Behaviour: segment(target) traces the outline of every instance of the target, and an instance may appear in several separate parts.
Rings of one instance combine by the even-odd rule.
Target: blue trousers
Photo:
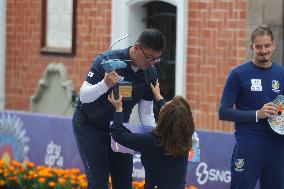
[[[257,182],[259,179],[260,187],[262,189],[284,189],[284,147],[283,145],[271,147],[265,147],[239,146],[236,145],[232,156],[231,169],[231,189],[254,189]]]
[[[73,118],[73,130],[76,140],[79,151],[84,167],[88,183],[88,189],[108,189],[108,179],[110,174],[112,181],[112,189],[132,189],[132,180],[133,162],[133,158],[131,154],[116,153],[111,150],[111,142],[110,133],[108,129],[99,128],[93,125],[87,124],[86,122],[78,123],[79,112],[75,112]]]

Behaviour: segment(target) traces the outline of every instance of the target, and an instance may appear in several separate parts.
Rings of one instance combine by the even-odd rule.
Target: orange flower
[[[3,176],[4,174],[4,177],[7,177],[9,173],[7,169],[5,169],[4,172]]]
[[[18,177],[17,179],[17,176],[12,176],[11,175],[10,180],[15,181],[17,181]]]
[[[195,186],[191,185],[190,187],[189,185],[189,189],[199,189]]]
[[[4,166],[5,165],[4,161],[0,160],[0,166]]]
[[[71,169],[70,172],[70,174],[79,174],[80,173],[80,169]]]
[[[55,182],[51,181],[49,182],[48,183],[49,188],[50,187],[53,187],[57,184]]]
[[[42,184],[45,183],[46,179],[42,177],[41,176],[38,180],[40,181],[38,182]]]
[[[41,165],[36,167],[37,170],[41,170],[45,169],[45,167]]]
[[[9,171],[14,172],[15,170],[16,169],[12,166],[10,166],[8,167]]]
[[[5,181],[4,180],[0,180],[0,186],[4,186],[5,185]]]
[[[25,164],[28,168],[31,168],[35,166],[36,165],[32,162],[26,161]]]
[[[80,180],[79,182],[80,186],[84,188],[87,187],[87,182],[84,180]]]
[[[86,174],[81,174],[79,169],[65,169],[67,170],[56,168],[50,168],[42,166],[35,166],[35,164],[31,162],[26,162],[22,164],[13,160],[10,165],[7,165],[0,160],[0,184],[0,188],[3,188],[1,186],[5,186],[11,184],[18,184],[20,188],[32,188],[32,187],[36,188],[43,187],[43,183],[45,186],[45,182],[48,186],[47,188],[61,187],[65,188],[67,187],[71,189],[86,189],[87,185],[86,178]],[[20,174],[23,179],[21,183],[17,183]]]
[[[77,181],[73,179],[71,179],[70,183],[73,185],[77,184]]]
[[[60,185],[64,185],[66,183],[66,179],[62,178],[58,178],[58,182]]]
[[[18,168],[22,167],[22,164],[13,160],[11,163],[11,165],[15,167],[20,167]]]

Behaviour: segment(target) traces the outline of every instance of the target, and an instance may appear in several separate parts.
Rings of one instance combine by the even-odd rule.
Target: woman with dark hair
[[[108,99],[114,106],[116,110],[114,116],[113,123],[110,128],[113,139],[124,146],[141,153],[141,160],[145,170],[145,182],[144,189],[184,189],[185,185],[185,181],[188,159],[188,153],[192,147],[192,135],[195,129],[195,127],[190,107],[187,101],[182,96],[176,96],[170,101],[166,103],[160,93],[159,83],[157,81],[155,87],[151,83],[151,88],[156,99],[160,110],[156,128],[151,132],[143,134],[139,133],[131,133],[123,124],[122,104],[121,97],[117,100],[115,100],[113,94],[108,95]]]

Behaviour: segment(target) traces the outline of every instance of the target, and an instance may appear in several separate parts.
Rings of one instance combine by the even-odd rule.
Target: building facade
[[[182,95],[188,99],[192,107],[197,129],[220,131],[233,131],[232,124],[218,121],[218,107],[220,98],[227,75],[231,68],[238,65],[251,58],[248,38],[252,29],[261,24],[266,24],[272,28],[276,36],[276,41],[278,45],[275,58],[278,62],[282,64],[283,22],[283,2],[275,0],[267,2],[263,0],[164,0],[160,1],[144,0],[64,0],[59,3],[55,0],[35,0],[25,1],[7,0],[1,2],[1,9],[6,10],[5,19],[1,27],[0,35],[6,34],[5,40],[0,40],[0,45],[5,45],[4,58],[0,64],[6,70],[1,70],[0,74],[5,75],[5,79],[0,86],[0,101],[5,109],[30,111],[30,97],[35,93],[38,83],[46,67],[52,63],[60,63],[65,66],[69,79],[73,82],[74,90],[78,93],[93,58],[102,51],[107,50],[112,42],[128,33],[132,36],[120,42],[114,48],[126,47],[134,43],[137,37],[144,28],[151,27],[157,27],[165,33],[168,41],[165,59],[157,68],[161,79],[162,92],[169,98],[175,95]],[[51,29],[60,28],[55,23],[59,18],[65,23],[68,31],[63,30],[58,34]],[[60,40],[66,38],[66,42]]]

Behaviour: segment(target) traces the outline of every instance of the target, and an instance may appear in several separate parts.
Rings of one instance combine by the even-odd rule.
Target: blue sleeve
[[[111,134],[114,140],[120,144],[126,147],[142,153],[146,153],[150,150],[149,148],[149,144],[150,138],[149,140],[149,135],[145,134],[137,133],[131,133],[127,128],[123,126],[123,113],[121,112],[115,112],[114,114],[114,118],[113,123],[110,127]]]
[[[163,99],[159,99],[161,100],[157,101],[157,103],[156,103],[159,110],[166,104],[166,101]]]
[[[103,68],[102,62],[105,58],[102,54],[99,55],[93,59],[92,63],[91,68],[88,73],[85,80],[86,81],[91,84],[96,84],[101,81],[104,77],[105,71]]]
[[[147,77],[146,75],[147,79],[147,91],[146,91],[144,96],[143,97],[142,96],[143,100],[152,101],[154,98],[154,96],[150,87],[150,83],[153,83],[151,84],[155,85],[158,77],[157,75],[157,71],[155,67],[153,66],[152,66],[146,71]]]
[[[235,108],[235,105],[240,92],[240,81],[237,74],[233,71],[231,71],[227,79],[221,99],[220,103],[219,112],[219,119],[221,120],[237,122],[256,122],[256,111],[254,110],[239,110]]]

